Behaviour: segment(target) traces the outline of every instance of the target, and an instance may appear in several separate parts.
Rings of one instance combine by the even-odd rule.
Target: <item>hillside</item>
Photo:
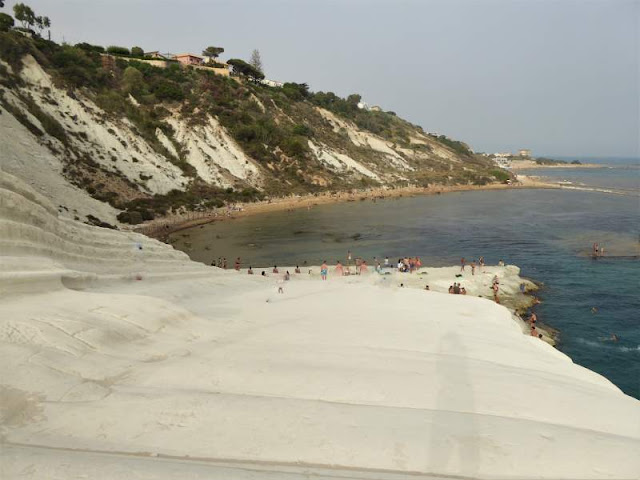
[[[211,208],[229,203],[284,195],[381,187],[390,188],[439,184],[484,184],[504,180],[504,174],[485,158],[476,155],[463,143],[432,135],[389,112],[358,109],[359,94],[343,99],[330,92],[310,92],[305,84],[286,83],[282,88],[269,87],[242,77],[220,76],[205,68],[197,69],[171,64],[162,69],[140,59],[106,56],[90,45],[62,46],[40,38],[28,38],[15,31],[0,33],[0,168],[25,180],[56,204],[61,214],[99,225],[123,223],[137,223],[179,208],[190,210]]]

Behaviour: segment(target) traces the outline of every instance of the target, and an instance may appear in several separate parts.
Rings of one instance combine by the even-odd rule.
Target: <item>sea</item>
[[[606,377],[628,395],[640,399],[640,159],[588,159],[588,163],[600,163],[604,168],[536,169],[522,173],[565,184],[568,189],[556,190],[540,189],[460,192],[436,195],[360,201],[269,213],[209,224],[175,233],[171,239],[174,246],[188,253],[192,259],[209,264],[219,257],[226,257],[231,265],[236,257],[241,257],[243,266],[259,271],[277,265],[319,265],[324,259],[331,264],[345,260],[348,250],[372,262],[375,257],[395,260],[405,255],[421,257],[424,265],[443,266],[459,264],[461,256],[469,260],[484,256],[486,264],[497,264],[499,260],[520,266],[522,275],[540,283],[541,289],[536,293],[542,302],[534,308],[539,320],[559,331],[557,348],[577,363]],[[591,253],[594,242],[605,248],[604,257],[592,258]]]

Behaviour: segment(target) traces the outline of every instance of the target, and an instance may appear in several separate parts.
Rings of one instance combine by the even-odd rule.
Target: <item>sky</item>
[[[83,41],[103,45],[140,46],[148,51],[200,53],[209,44],[226,48],[221,58],[249,58],[253,49],[260,50],[267,79],[308,83],[313,91],[332,91],[342,96],[358,92],[368,104],[390,110],[427,130],[465,141],[476,151],[493,152],[530,148],[535,156],[640,157],[640,1],[612,0],[437,0],[207,0],[25,0],[39,14],[51,17],[53,40],[74,43]],[[4,12],[17,2],[7,0]]]

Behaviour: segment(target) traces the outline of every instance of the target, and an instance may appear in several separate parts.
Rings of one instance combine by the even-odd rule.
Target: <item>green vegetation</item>
[[[494,177],[499,181],[502,183],[506,183],[507,181],[511,179],[511,178],[510,174],[506,171],[501,169],[494,169],[487,172]]]
[[[448,184],[482,184],[507,180],[509,176],[486,159],[475,155],[464,143],[444,137],[429,136],[419,127],[399,118],[395,113],[359,108],[362,97],[355,93],[343,98],[332,92],[311,92],[307,84],[289,82],[278,88],[262,85],[264,75],[257,66],[239,59],[228,60],[234,71],[234,77],[219,76],[210,70],[186,68],[176,61],[162,69],[143,61],[146,57],[140,47],[105,47],[84,43],[59,45],[38,37],[30,39],[14,31],[0,32],[0,56],[18,72],[24,55],[31,54],[52,76],[56,85],[66,90],[69,97],[80,93],[95,102],[113,120],[126,117],[149,146],[179,167],[191,179],[186,191],[152,196],[141,192],[140,185],[132,182],[118,172],[107,171],[92,159],[73,151],[65,171],[68,177],[95,197],[125,210],[121,221],[136,222],[166,213],[171,208],[198,209],[221,205],[230,201],[251,201],[261,197],[260,193],[239,179],[232,190],[209,186],[197,177],[195,170],[185,159],[184,147],[175,140],[174,132],[167,119],[178,115],[192,127],[209,124],[211,117],[218,121],[247,155],[258,164],[264,181],[264,194],[278,195],[375,187],[380,183],[354,171],[347,175],[320,162],[310,148],[328,148],[382,172],[395,172],[396,167],[389,155],[352,141],[352,135],[322,112],[321,108],[383,139],[388,146],[397,147],[397,157],[413,167],[384,179],[391,186]],[[56,138],[71,152],[73,147],[63,127],[26,98],[24,103],[42,126],[32,124],[25,115],[15,109],[10,111],[35,134],[41,137],[46,133]],[[21,83],[19,75],[0,74],[0,84],[12,89]],[[156,133],[159,128],[176,147],[177,155],[172,155],[158,139]],[[454,168],[451,161],[434,154],[442,148],[454,154],[463,164]],[[104,177],[114,180],[126,195],[106,190]],[[202,52],[214,60],[224,49],[212,46]],[[104,52],[114,56],[105,59]]]
[[[259,50],[255,49],[254,49],[252,53],[251,57],[248,63],[258,71],[260,72],[264,72],[263,64]]]
[[[224,52],[224,48],[220,47],[210,46],[208,47],[202,51],[202,55],[208,57],[210,61],[212,61],[218,58],[218,56]]]
[[[447,146],[456,152],[464,156],[469,156],[473,154],[473,153],[465,143],[459,141],[453,140],[443,135],[439,135],[441,136],[435,137],[439,142]]]
[[[171,209],[183,208],[195,211],[223,206],[227,203],[256,201],[263,199],[263,194],[252,188],[239,189],[215,187],[199,181],[193,183],[187,191],[173,190],[165,195],[156,195],[150,198],[139,198],[118,207],[126,209],[118,215],[118,220],[124,223],[136,224],[147,220],[151,220],[158,215],[164,215]]]
[[[10,30],[14,25],[14,18],[9,15],[5,13],[0,13],[0,32],[6,32]]]
[[[233,67],[233,72],[238,75],[242,76],[255,83],[257,83],[265,78],[264,73],[252,65],[240,59],[231,59],[226,62]]]
[[[541,165],[553,165],[566,164],[567,162],[560,160],[553,159],[544,157],[539,157],[535,159],[536,164]]]
[[[119,55],[128,56],[132,53],[131,52],[128,48],[119,46],[109,46],[106,48],[106,52],[113,55]]]

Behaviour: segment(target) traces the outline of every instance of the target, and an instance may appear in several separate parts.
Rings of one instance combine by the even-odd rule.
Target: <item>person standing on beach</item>
[[[325,260],[322,264],[321,267],[321,277],[323,281],[327,279],[328,267]]]
[[[228,267],[228,265],[226,257],[224,257],[222,263],[222,268],[226,270]]]
[[[368,268],[365,260],[362,260],[361,264],[360,265],[360,273],[361,275],[366,273],[368,272]]]
[[[498,293],[499,291],[499,284],[498,282],[494,282],[492,288],[494,297],[494,301],[499,304],[500,302]]]
[[[352,256],[350,249],[347,254],[347,265],[350,265],[351,264]]]
[[[473,260],[470,265],[471,266],[472,276],[476,275],[475,274],[476,263],[475,260]]]
[[[389,266],[389,260],[388,256],[385,256],[384,263],[385,268],[388,268]]]
[[[236,261],[235,259],[234,267],[236,271],[240,271],[241,261],[240,257],[237,257]]]
[[[461,258],[461,271],[462,273],[465,269],[465,258],[463,258],[465,257]]]
[[[343,267],[340,261],[338,259],[335,269],[335,271],[338,276],[344,276]]]

